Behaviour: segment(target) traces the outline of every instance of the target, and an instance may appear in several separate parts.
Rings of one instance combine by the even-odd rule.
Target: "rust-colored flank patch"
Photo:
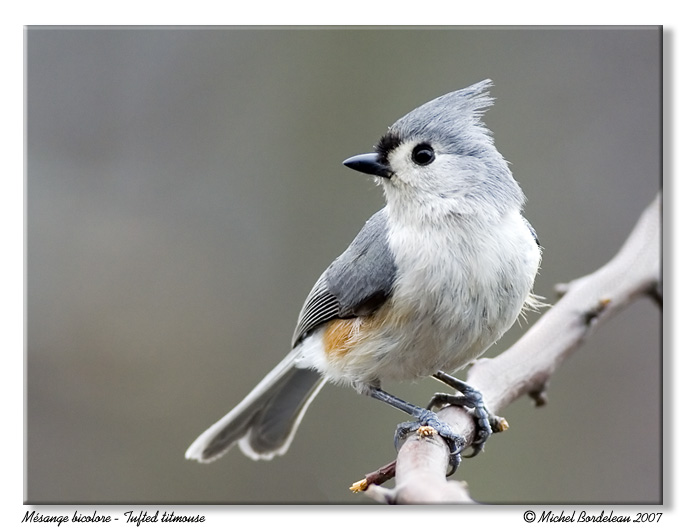
[[[354,326],[357,322],[356,319],[336,319],[327,323],[323,338],[325,352],[329,356],[344,356],[349,352],[354,343],[353,334],[354,336]]]

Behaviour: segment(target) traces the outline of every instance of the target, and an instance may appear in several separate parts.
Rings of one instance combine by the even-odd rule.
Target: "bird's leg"
[[[398,425],[395,434],[395,448],[399,448],[400,441],[410,433],[416,431],[422,426],[428,426],[435,430],[448,443],[450,454],[449,458],[450,470],[447,476],[452,475],[460,463],[461,458],[460,453],[465,446],[466,442],[464,437],[455,433],[448,424],[442,422],[432,410],[416,406],[392,395],[377,387],[372,387],[367,391],[369,395],[378,400],[388,404],[412,416],[416,421],[405,422]]]
[[[460,396],[441,393],[435,394],[428,405],[428,409],[448,404],[470,408],[475,419],[477,428],[475,440],[472,444],[473,452],[465,457],[469,458],[475,456],[483,450],[485,444],[491,433],[505,430],[507,425],[505,420],[490,413],[485,406],[481,392],[462,381],[439,370],[433,377],[460,392]]]

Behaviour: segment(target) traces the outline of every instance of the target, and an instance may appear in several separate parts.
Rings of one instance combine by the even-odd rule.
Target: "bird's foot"
[[[466,444],[465,438],[455,433],[449,425],[442,421],[437,417],[436,413],[428,409],[419,408],[418,412],[413,414],[416,420],[402,423],[398,425],[395,434],[395,446],[398,450],[402,441],[410,434],[415,432],[421,436],[425,437],[437,434],[443,438],[447,442],[449,449],[449,462],[450,470],[447,476],[452,475],[460,464],[461,458],[460,454]]]
[[[493,432],[505,431],[509,425],[504,418],[491,414],[484,404],[481,392],[462,381],[439,371],[434,377],[462,393],[454,395],[439,393],[434,395],[427,407],[429,409],[449,404],[464,407],[473,415],[476,423],[476,434],[471,446],[473,450],[470,454],[465,454],[464,457],[470,458],[475,456],[484,450],[484,445]]]

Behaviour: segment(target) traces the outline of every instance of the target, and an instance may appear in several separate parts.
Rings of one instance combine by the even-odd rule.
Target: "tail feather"
[[[249,431],[238,443],[245,455],[255,459],[270,459],[274,456],[285,454],[292,440],[298,426],[308,406],[325,382],[318,373],[310,370],[292,369],[287,382],[264,409],[256,415]]]
[[[187,450],[186,458],[206,462],[212,462],[224,454],[237,442],[244,453],[254,459],[269,459],[286,452],[304,413],[310,403],[325,382],[317,372],[296,368],[295,363],[296,354],[292,352],[281,362],[231,411],[199,436]]]

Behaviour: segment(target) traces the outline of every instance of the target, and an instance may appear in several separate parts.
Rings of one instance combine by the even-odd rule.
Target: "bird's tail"
[[[295,366],[296,352],[293,351],[281,362],[231,411],[199,436],[188,449],[185,455],[187,459],[194,459],[200,462],[212,462],[224,454],[237,442],[244,453],[251,458],[268,460],[287,451],[296,430],[308,406],[325,382],[316,371],[300,369]]]

